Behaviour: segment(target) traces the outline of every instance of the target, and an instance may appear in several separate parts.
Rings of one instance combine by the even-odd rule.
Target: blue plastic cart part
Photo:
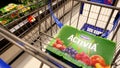
[[[6,62],[1,59],[0,60],[0,68],[11,68]]]

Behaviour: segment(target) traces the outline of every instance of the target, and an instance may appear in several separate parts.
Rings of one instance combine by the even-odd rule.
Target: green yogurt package
[[[116,44],[113,42],[109,40],[99,37],[93,35],[84,31],[80,30],[77,29],[70,26],[64,26],[56,36],[56,39],[51,40],[50,44],[47,48],[47,50],[57,55],[62,57],[64,59],[70,62],[79,67],[88,68],[110,68],[110,67],[113,57],[115,50]]]

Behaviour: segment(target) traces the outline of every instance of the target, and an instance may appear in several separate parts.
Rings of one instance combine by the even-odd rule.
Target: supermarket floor
[[[18,58],[12,65],[11,64],[12,68],[40,68],[40,66],[41,62],[35,58],[30,55],[26,53],[25,53],[23,54],[22,54],[20,58]],[[48,66],[44,64],[42,68],[50,68]]]

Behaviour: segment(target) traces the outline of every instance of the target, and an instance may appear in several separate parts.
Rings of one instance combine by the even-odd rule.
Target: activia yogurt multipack
[[[113,42],[109,40],[99,37],[93,35],[84,31],[80,30],[77,29],[70,26],[64,26],[56,36],[56,39],[51,40],[50,44],[47,48],[47,50],[56,55],[61,57],[62,59],[66,60],[71,63],[79,67],[88,68],[110,68],[110,67],[113,57],[115,50],[116,44]]]

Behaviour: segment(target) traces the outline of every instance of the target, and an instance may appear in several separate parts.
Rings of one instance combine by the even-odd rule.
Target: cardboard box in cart
[[[47,47],[47,49],[51,54],[55,56],[55,54],[57,59],[59,56],[59,59],[65,62],[67,61],[68,64],[68,62],[74,65],[70,65],[73,66],[88,68],[110,68],[110,67],[113,57],[115,50],[115,45],[117,45],[113,42],[109,40],[99,37],[96,36],[81,30],[79,30],[69,26],[64,26],[56,36],[56,39],[54,39],[50,42],[50,46]]]

